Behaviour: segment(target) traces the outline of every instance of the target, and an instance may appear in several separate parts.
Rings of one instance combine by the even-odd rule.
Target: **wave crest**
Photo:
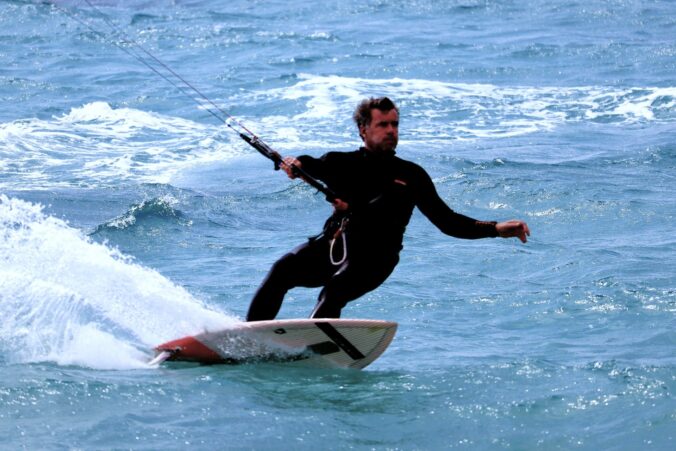
[[[131,206],[124,214],[112,219],[97,227],[94,232],[95,233],[105,230],[122,230],[136,225],[138,221],[154,218],[165,218],[181,220],[184,215],[176,206],[178,204],[178,200],[170,195],[167,195],[159,197],[145,200]]]

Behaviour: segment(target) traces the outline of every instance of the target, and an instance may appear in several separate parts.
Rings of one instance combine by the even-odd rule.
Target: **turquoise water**
[[[57,8],[37,2],[0,1],[0,389],[0,448],[7,449],[674,449],[676,425],[676,241],[674,237],[676,144],[676,4],[668,1],[404,1],[258,2],[205,0],[180,2],[102,1],[105,19],[83,1],[58,2],[105,37],[92,31]],[[347,306],[344,317],[397,320],[400,329],[387,353],[363,372],[306,370],[275,364],[232,366],[146,365],[154,344],[203,329],[242,321],[251,295],[277,257],[319,230],[331,207],[310,188],[273,172],[271,165],[189,99],[111,43],[129,47],[106,20],[151,51],[285,155],[354,149],[360,142],[349,117],[358,100],[369,95],[389,95],[399,103],[402,113],[399,154],[426,167],[443,198],[456,210],[484,220],[526,219],[533,233],[527,245],[514,240],[463,241],[445,237],[416,211],[408,229],[401,265],[382,287]],[[313,307],[316,289],[291,291],[279,317],[307,317]]]

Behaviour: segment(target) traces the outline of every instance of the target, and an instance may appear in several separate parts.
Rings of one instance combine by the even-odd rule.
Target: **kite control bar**
[[[248,135],[244,133],[239,133],[240,137],[265,157],[273,161],[275,170],[279,170],[281,165],[283,164],[283,158],[279,153],[271,148],[257,137]],[[332,203],[337,199],[337,195],[329,188],[317,179],[313,177],[301,168],[295,165],[291,165],[293,173],[301,178],[307,183],[325,195],[327,200]]]

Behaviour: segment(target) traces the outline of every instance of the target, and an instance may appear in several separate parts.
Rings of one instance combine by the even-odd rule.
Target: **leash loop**
[[[348,254],[347,247],[347,240],[346,236],[345,229],[349,220],[346,216],[341,221],[340,226],[334,234],[330,242],[329,257],[332,265],[337,266],[342,265],[347,259]],[[338,237],[342,237],[342,251],[343,249],[342,257],[338,260],[334,259],[334,247],[336,240],[337,242]]]

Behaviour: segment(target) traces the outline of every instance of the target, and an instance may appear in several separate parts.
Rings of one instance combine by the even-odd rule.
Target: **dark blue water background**
[[[0,2],[0,434],[7,449],[296,449],[673,449],[676,420],[676,286],[675,193],[676,139],[676,4],[668,1],[263,1],[96,2],[105,18],[82,1],[58,2],[59,8],[38,2]],[[314,371],[269,364],[234,367],[165,366],[151,369],[145,364],[155,343],[242,319],[255,289],[274,260],[318,230],[331,207],[307,186],[287,180],[220,123],[113,43],[130,50],[129,38],[141,44],[284,154],[321,154],[330,150],[351,150],[360,144],[350,117],[356,102],[369,95],[391,95],[402,111],[400,155],[427,168],[443,198],[457,211],[485,220],[527,219],[533,233],[529,244],[497,239],[468,242],[445,237],[416,211],[408,230],[401,264],[384,286],[349,305],[343,316],[396,320],[400,331],[387,353],[365,371]],[[280,317],[306,317],[313,307],[316,289],[291,291]],[[61,7],[88,25],[72,20]]]

